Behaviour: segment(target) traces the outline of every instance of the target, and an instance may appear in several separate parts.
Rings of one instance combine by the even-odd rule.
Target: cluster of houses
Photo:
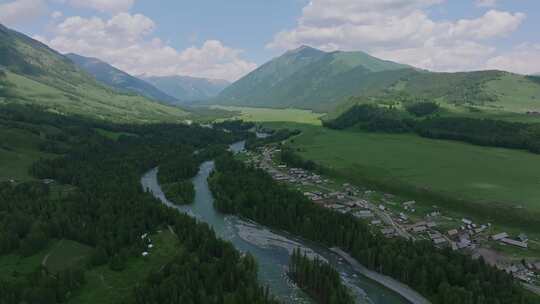
[[[500,270],[501,269],[512,275],[517,279],[523,282],[531,284],[535,282],[540,276],[540,262],[524,262],[505,266],[504,267],[498,266]]]
[[[475,223],[471,220],[464,218],[461,221],[461,226],[457,229],[452,229],[446,232],[449,238],[451,247],[454,250],[469,249],[473,249],[477,247],[475,239],[488,228],[491,224],[485,225],[479,225]]]
[[[320,175],[315,174],[303,169],[297,168],[289,168],[286,174],[280,172],[276,170],[270,173],[275,180],[293,183],[299,183],[305,185],[312,183],[317,184],[321,184],[328,181],[322,179]],[[281,165],[277,167],[284,170],[286,167],[285,165]]]
[[[369,222],[372,226],[376,226],[383,236],[390,238],[403,235],[402,228],[412,235],[418,235],[421,239],[426,237],[437,247],[449,247],[455,250],[474,250],[480,243],[490,240],[503,244],[523,248],[528,248],[528,239],[525,234],[521,234],[516,238],[512,238],[504,232],[489,236],[488,231],[492,224],[477,224],[466,218],[461,219],[459,227],[441,233],[436,220],[441,214],[434,205],[435,210],[427,214],[424,220],[410,224],[410,220],[407,214],[416,212],[416,201],[407,201],[401,204],[403,211],[398,213],[389,212],[383,203],[376,206],[366,200],[358,197],[366,197],[355,187],[346,183],[341,191],[330,192],[321,190],[326,188],[321,187],[317,190],[305,191],[304,195],[314,202],[326,208],[342,213],[348,213],[358,218]],[[273,148],[264,148],[262,161],[256,154],[248,162],[267,171],[276,180],[301,185],[318,185],[323,186],[330,182],[322,177],[307,170],[296,168],[288,168],[284,165],[280,165],[277,169],[272,165],[271,158],[273,154],[280,151]],[[499,266],[519,279],[530,284],[540,272],[540,262],[506,266]],[[392,217],[393,222],[391,227],[389,222],[383,224],[381,212]],[[371,190],[363,193],[369,197]],[[385,198],[391,198],[391,194],[385,194]]]

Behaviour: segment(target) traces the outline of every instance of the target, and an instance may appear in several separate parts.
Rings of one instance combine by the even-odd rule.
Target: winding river
[[[148,191],[165,204],[211,225],[219,237],[232,243],[239,251],[251,253],[257,261],[259,268],[259,280],[264,285],[268,285],[272,294],[284,303],[312,303],[306,295],[289,280],[285,274],[285,270],[289,260],[289,256],[293,249],[300,247],[309,255],[316,255],[327,261],[339,271],[344,281],[352,291],[360,303],[389,304],[404,304],[409,302],[394,292],[357,273],[351,265],[345,262],[331,250],[282,232],[277,232],[253,222],[246,221],[234,216],[228,216],[218,213],[213,207],[213,198],[207,180],[214,167],[214,161],[207,161],[200,166],[200,171],[193,180],[196,193],[194,204],[186,206],[177,206],[167,200],[158,182],[157,177],[158,168],[152,169],[141,178],[142,187]],[[244,141],[231,145],[232,152],[237,152],[244,149]]]

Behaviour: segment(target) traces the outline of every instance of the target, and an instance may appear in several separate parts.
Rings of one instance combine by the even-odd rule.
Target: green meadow
[[[280,109],[258,108],[246,107],[224,106],[212,106],[212,108],[241,113],[234,117],[234,119],[241,119],[245,121],[266,122],[292,122],[319,126],[321,123],[320,118],[324,115],[319,113],[315,113],[309,110],[291,109]]]
[[[339,131],[307,126],[299,126],[304,132],[290,142],[305,158],[314,160],[331,169],[348,173],[360,179],[379,181],[386,183],[405,183],[414,187],[427,189],[470,200],[511,205],[517,208],[524,207],[540,211],[540,156],[524,151],[476,146],[453,141],[424,139],[415,135],[404,135],[369,133],[350,131]]]

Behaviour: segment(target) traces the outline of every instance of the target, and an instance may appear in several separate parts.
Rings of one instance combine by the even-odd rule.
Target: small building
[[[381,229],[381,233],[386,236],[387,235],[394,234],[395,230],[394,228],[383,228],[385,229]]]
[[[504,238],[507,238],[509,235],[505,232],[501,232],[503,233],[496,234],[491,236],[492,240],[496,241],[500,240]]]
[[[404,202],[403,205],[409,207],[410,207],[416,203],[415,201],[406,201],[408,202]]]
[[[361,210],[354,213],[354,216],[361,218],[366,218],[373,217],[373,213],[371,211],[367,210]]]
[[[370,222],[372,223],[370,224],[375,225],[380,225],[382,223],[381,220],[374,220]]]
[[[387,208],[381,204],[377,207],[382,211],[383,211]]]
[[[433,222],[428,222],[427,225],[428,228],[433,228],[437,226],[437,223]]]
[[[518,236],[518,239],[523,242],[528,242],[528,236],[526,234],[522,233]]]
[[[426,226],[419,226],[415,227],[411,230],[416,233],[420,233],[425,231],[427,230]]]
[[[447,233],[450,237],[454,236],[458,234],[458,230],[456,229],[451,229],[453,230],[449,230]]]
[[[503,238],[499,240],[501,241],[501,242],[506,244],[516,246],[522,248],[528,248],[528,244],[524,242],[519,241],[507,238]]]
[[[144,257],[146,257],[150,254],[147,252],[142,252],[142,254],[140,254]]]
[[[462,221],[466,226],[467,224],[467,226],[472,224],[472,221],[468,219],[464,218],[463,217]]]
[[[441,237],[439,238],[438,238],[433,239],[433,241],[435,245],[439,245],[445,243],[446,243],[446,239]]]

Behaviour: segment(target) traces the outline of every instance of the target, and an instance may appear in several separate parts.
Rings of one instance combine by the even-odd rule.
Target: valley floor
[[[459,227],[462,218],[471,218],[479,222],[493,224],[492,232],[506,232],[515,236],[523,232],[528,234],[530,240],[528,250],[497,244],[490,244],[490,248],[514,260],[522,258],[536,258],[540,256],[540,233],[530,222],[520,219],[521,214],[533,219],[540,213],[540,180],[538,174],[540,170],[540,156],[524,151],[477,146],[453,141],[427,139],[408,134],[401,135],[330,130],[316,124],[296,123],[290,110],[267,110],[273,112],[277,111],[285,114],[268,116],[262,109],[240,108],[243,112],[242,118],[248,117],[252,121],[261,121],[263,126],[277,129],[282,128],[298,129],[303,132],[286,143],[307,160],[312,160],[328,169],[334,179],[339,183],[349,183],[371,189],[381,189],[381,194],[390,193],[418,201],[416,214],[410,214],[411,218],[419,220],[429,213],[442,209],[449,219],[440,223],[443,229]],[[419,196],[409,194],[425,193],[434,194],[442,200]],[[398,213],[404,210],[400,207],[388,206]],[[278,117],[290,117],[281,121]],[[513,219],[510,215],[517,215]]]

